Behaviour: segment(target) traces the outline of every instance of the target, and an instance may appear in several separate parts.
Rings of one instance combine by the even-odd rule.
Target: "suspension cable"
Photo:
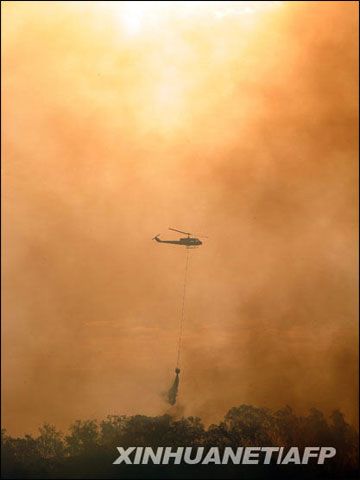
[[[186,262],[184,279],[183,290],[182,304],[181,311],[181,315],[179,321],[179,331],[178,346],[177,357],[176,368],[180,368],[180,357],[182,341],[183,329],[184,316],[185,308],[185,301],[186,293],[187,277],[188,271],[189,257],[190,249],[186,247]]]

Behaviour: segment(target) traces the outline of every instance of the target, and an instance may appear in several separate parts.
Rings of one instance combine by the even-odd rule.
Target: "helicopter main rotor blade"
[[[182,233],[187,235],[191,235],[191,233],[182,231],[175,229],[169,227],[169,230],[175,231],[179,233]]]

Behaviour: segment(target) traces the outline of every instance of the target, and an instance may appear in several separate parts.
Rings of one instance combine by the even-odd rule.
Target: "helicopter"
[[[180,238],[179,240],[162,240],[159,238],[160,234],[156,235],[153,239],[160,243],[166,243],[170,244],[183,245],[187,247],[188,248],[195,248],[201,245],[202,245],[202,241],[199,240],[199,238],[193,237],[192,238],[191,233],[182,231],[175,229],[169,227],[169,231],[170,230],[187,235],[187,237]]]

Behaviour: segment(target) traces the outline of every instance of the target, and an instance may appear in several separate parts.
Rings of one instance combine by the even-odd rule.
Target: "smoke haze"
[[[328,413],[339,407],[350,422],[357,422],[357,248],[358,2],[269,2],[263,10],[212,15],[209,4],[181,15],[181,7],[149,5],[144,12],[131,12],[126,2],[2,2],[3,135],[3,426],[14,434],[34,431],[44,420],[65,428],[72,420],[117,414],[159,415],[170,409],[161,395],[173,381],[186,249],[152,242],[154,235],[175,239],[168,226],[208,236],[201,247],[190,252],[179,397],[176,408],[185,415],[198,415],[207,422],[218,421],[231,406],[246,403],[274,408],[289,404],[300,413],[316,406]]]

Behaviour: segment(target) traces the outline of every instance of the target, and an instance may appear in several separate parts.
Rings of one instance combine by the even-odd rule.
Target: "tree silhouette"
[[[76,421],[70,427],[68,433],[64,435],[53,426],[46,423],[40,427],[38,436],[26,435],[20,438],[13,438],[3,429],[1,434],[2,454],[2,478],[75,478],[99,478],[119,478],[128,474],[124,466],[114,466],[113,462],[117,455],[116,447],[141,446],[155,447],[162,446],[203,446],[207,448],[215,446],[222,450],[227,446],[235,448],[239,446],[299,446],[334,446],[337,450],[337,456],[321,468],[314,466],[308,466],[306,471],[299,469],[298,477],[293,465],[290,473],[286,468],[276,471],[276,465],[267,468],[261,477],[270,478],[357,478],[359,457],[358,452],[358,432],[347,423],[342,413],[336,409],[328,420],[320,410],[312,409],[307,416],[299,416],[294,413],[290,406],[274,411],[249,405],[240,405],[229,410],[221,422],[205,428],[199,417],[186,417],[175,419],[169,415],[150,417],[141,415],[129,416],[110,415],[99,423],[95,420]],[[174,473],[180,478],[207,474],[207,478],[222,478],[223,474],[228,478],[253,478],[254,473],[245,467],[233,465],[221,466],[221,474],[213,465],[211,470],[196,470],[195,466],[171,466],[172,470],[167,470],[166,474],[155,465],[139,465],[137,470],[131,470],[132,478],[148,478],[160,476],[167,479]]]

